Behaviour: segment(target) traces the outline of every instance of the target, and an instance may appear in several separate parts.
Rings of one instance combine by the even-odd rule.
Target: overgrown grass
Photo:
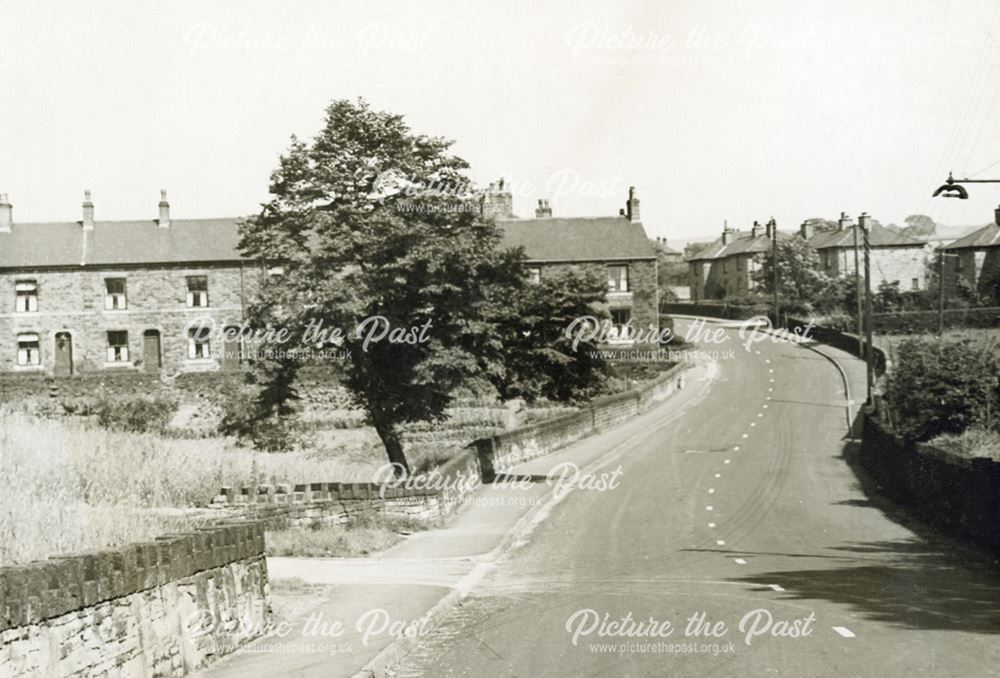
[[[425,525],[418,520],[369,514],[365,514],[345,524],[329,526],[318,522],[309,527],[294,527],[268,531],[265,536],[266,552],[269,556],[305,557],[359,557],[385,550],[401,540],[404,534],[425,529]]]
[[[941,448],[964,457],[982,457],[1000,461],[1000,434],[979,428],[971,428],[958,435],[952,435],[946,434],[938,436],[928,442],[933,446]]]

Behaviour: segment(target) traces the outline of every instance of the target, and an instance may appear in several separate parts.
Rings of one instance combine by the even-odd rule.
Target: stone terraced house
[[[759,267],[757,255],[767,252],[772,246],[772,239],[766,226],[755,222],[749,231],[742,231],[731,228],[726,224],[720,238],[700,249],[693,255],[687,258],[690,276],[690,297],[692,301],[733,298],[747,295],[754,287],[752,275]],[[789,238],[794,236],[778,231],[778,238]]]
[[[979,296],[988,298],[992,304],[1000,304],[1000,208],[996,208],[995,221],[943,247],[945,255],[944,266],[945,271],[944,282],[951,294],[957,290],[958,281],[964,278],[969,289],[974,290]]]
[[[88,191],[79,221],[48,223],[17,223],[6,195],[0,195],[0,373],[70,376],[75,374],[144,372],[167,374],[238,369],[241,355],[237,337],[225,338],[227,328],[238,328],[244,320],[244,311],[263,277],[272,273],[238,252],[238,218],[172,219],[164,191],[158,206],[158,218],[132,221],[98,221]],[[483,211],[496,215],[505,232],[504,245],[525,247],[533,277],[541,277],[554,268],[571,265],[590,268],[608,276],[608,296],[615,322],[658,326],[655,255],[638,218],[638,201],[633,191],[620,217],[554,219],[543,200],[535,220],[513,218],[510,195],[500,183],[483,203]]]

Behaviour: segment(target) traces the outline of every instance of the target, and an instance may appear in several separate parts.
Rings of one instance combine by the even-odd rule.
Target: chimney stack
[[[12,206],[8,200],[8,196],[5,192],[0,195],[0,232],[10,232],[12,225]]]
[[[514,216],[512,210],[512,195],[510,191],[505,188],[505,180],[502,178],[495,182],[490,183],[488,188],[483,194],[481,201],[481,211],[483,216],[487,218],[510,218]]]
[[[814,227],[811,221],[804,221],[800,228],[800,235],[804,240],[808,240],[812,238],[814,233]]]
[[[161,228],[169,228],[170,224],[170,217],[169,204],[167,201],[167,194],[165,189],[161,189],[161,198],[158,205],[159,209],[159,213],[158,226]]]
[[[764,228],[758,221],[754,221],[751,231],[751,237],[756,238],[760,236],[764,233]]]
[[[724,222],[724,229],[722,233],[722,244],[727,245],[733,242],[734,238],[734,231],[728,226],[728,222]]]
[[[552,210],[548,199],[538,199],[538,205],[535,211],[536,218],[545,218],[552,217]]]
[[[637,196],[636,188],[632,185],[629,189],[629,196],[626,205],[626,216],[628,217],[629,221],[634,223],[640,221],[640,213],[639,206],[640,202]]]
[[[995,210],[995,223],[1000,226],[1000,205]],[[6,196],[4,196],[3,202],[6,202]],[[9,210],[11,206],[7,205],[7,209]],[[0,228],[2,228],[2,225],[0,225]]]
[[[82,205],[83,213],[82,225],[84,230],[93,230],[94,226],[94,206],[91,200],[91,194],[90,190],[85,190],[85,194],[84,201]]]
[[[846,213],[842,212],[838,221],[838,231],[843,231],[846,229],[851,227],[851,219]]]
[[[869,223],[870,217],[865,211],[858,218],[858,224],[859,228],[863,231],[868,231],[872,228]]]

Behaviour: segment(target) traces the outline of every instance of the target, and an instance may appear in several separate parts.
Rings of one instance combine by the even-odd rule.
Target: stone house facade
[[[172,220],[165,193],[161,196],[156,219],[129,221],[98,221],[88,192],[80,221],[48,223],[16,223],[7,195],[0,195],[0,373],[68,376],[76,374],[146,372],[158,375],[238,369],[242,353],[238,331],[244,320],[244,311],[264,277],[273,272],[239,255],[239,218]],[[534,276],[566,266],[584,267],[609,278],[608,298],[616,323],[658,328],[656,258],[638,217],[638,199],[632,191],[626,208],[619,217],[557,219],[545,212],[533,219],[515,219],[511,210],[511,197],[502,184],[494,185],[482,211],[496,217],[504,232],[504,245],[524,247]]]
[[[99,371],[146,371],[166,374],[236,368],[240,357],[239,344],[225,338],[224,329],[240,327],[244,308],[263,272],[255,264],[241,259],[237,251],[237,219],[171,220],[165,194],[159,205],[159,218],[146,221],[95,221],[93,202],[85,200],[82,221],[59,223],[13,223],[11,206],[5,196],[0,197],[0,371],[14,373],[39,373],[60,376]]]
[[[548,201],[539,200],[534,219],[522,219],[511,217],[497,220],[504,232],[504,247],[523,247],[527,256],[530,276],[537,281],[569,268],[589,271],[609,281],[607,297],[613,328],[614,343],[632,343],[626,338],[630,328],[642,338],[649,338],[659,333],[659,291],[657,281],[657,257],[651,240],[647,236],[640,219],[639,200],[635,188],[631,186],[625,207],[614,217],[554,217]],[[512,214],[507,192],[503,198],[491,200],[491,204],[500,204],[499,213]]]
[[[688,257],[690,280],[690,296],[692,301],[734,298],[749,294],[753,288],[753,274],[760,267],[758,255],[768,251],[772,246],[772,237],[767,226],[755,222],[749,232],[732,229],[726,224],[720,238]],[[776,237],[781,238],[793,237],[779,231]]]
[[[955,294],[958,289],[959,281],[964,280],[966,287],[995,305],[1000,304],[1000,207],[995,210],[995,222],[987,225],[943,247],[944,261],[944,283],[949,294]]]

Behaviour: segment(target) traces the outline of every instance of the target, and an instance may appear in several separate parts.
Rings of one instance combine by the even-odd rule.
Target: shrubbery
[[[264,452],[284,452],[293,450],[303,445],[304,429],[291,412],[281,414],[265,412],[256,389],[251,387],[242,387],[231,390],[221,403],[222,415],[218,428],[220,435],[234,436],[242,442],[252,444],[255,449]]]
[[[110,430],[139,433],[162,433],[178,410],[178,400],[159,395],[151,396],[112,396],[98,395],[91,406],[93,413],[101,427]]]
[[[996,417],[998,401],[997,384],[998,363],[995,346],[989,343],[968,341],[947,341],[932,339],[909,339],[900,342],[889,380],[887,397],[895,419],[895,427],[903,435],[911,440],[924,441],[941,434],[960,434],[972,426],[991,428]]]

